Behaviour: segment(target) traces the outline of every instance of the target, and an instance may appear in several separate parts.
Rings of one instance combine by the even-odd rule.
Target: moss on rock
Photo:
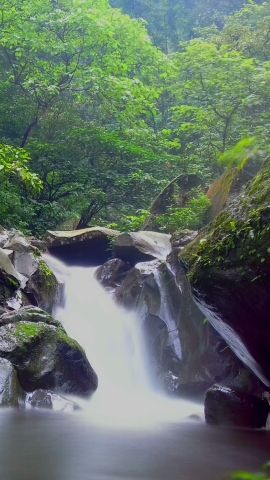
[[[270,160],[266,159],[264,166],[257,175],[213,222],[204,229],[194,241],[181,252],[181,259],[186,266],[194,297],[203,312],[243,362],[247,364],[264,383],[270,386],[270,319],[269,315],[270,305],[270,189]]]
[[[186,264],[189,270],[189,277],[192,284],[196,284],[198,277],[214,267],[225,270],[233,266],[241,269],[242,277],[252,282],[260,280],[265,274],[265,266],[270,260],[270,206],[269,202],[270,194],[270,166],[268,161],[264,168],[246,188],[240,196],[231,203],[227,210],[223,211],[214,222],[201,232],[198,238],[181,253],[181,258]]]
[[[69,337],[63,328],[41,322],[36,323],[24,321],[19,321],[18,323],[8,324],[0,327],[0,356],[5,358],[10,361],[17,370],[19,381],[25,391],[32,391],[38,389],[50,389],[64,393],[71,393],[83,395],[89,395],[97,386],[97,376],[88,361],[84,351],[77,342]]]

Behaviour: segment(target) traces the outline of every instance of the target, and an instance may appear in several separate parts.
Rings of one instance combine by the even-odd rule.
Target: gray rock
[[[0,327],[0,355],[8,359],[14,366],[17,370],[19,381],[25,391],[32,391],[38,389],[49,389],[61,393],[70,393],[87,396],[97,388],[97,376],[88,361],[84,352],[77,342],[68,337],[64,329],[40,322],[36,323],[21,321],[14,324],[10,324]]]
[[[92,240],[105,238],[110,238],[115,239],[120,233],[117,231],[102,227],[90,227],[85,229],[69,231],[47,231],[47,243],[50,248],[54,247],[65,246],[78,243],[84,242],[88,242]]]
[[[0,269],[9,275],[13,277],[20,282],[21,282],[22,278],[21,276],[16,270],[10,259],[8,254],[6,253],[4,249],[0,248]]]
[[[268,402],[264,399],[247,393],[238,389],[219,385],[215,385],[208,390],[205,401],[205,416],[207,423],[214,425],[219,425],[217,424],[255,428],[262,428],[266,426],[267,418],[270,410]]]
[[[0,268],[0,302],[1,308],[3,308],[7,307],[8,301],[12,299],[14,296],[20,285],[19,281],[14,277],[10,275]]]
[[[14,253],[13,260],[13,264],[17,272],[18,272],[28,278],[30,278],[37,270],[39,266],[39,264],[38,260],[33,253],[34,252],[22,251],[15,251]]]
[[[24,292],[28,297],[31,304],[37,305],[41,308],[51,313],[56,299],[58,295],[59,289],[59,283],[54,274],[43,259],[39,258],[37,262],[37,267],[30,277],[24,289]]]
[[[129,270],[131,269],[131,265],[127,262],[124,262],[123,260],[115,258],[110,260],[96,270],[96,275],[95,273],[97,279],[104,287],[113,289],[119,286]]]
[[[170,244],[171,235],[149,231],[140,231],[138,232],[121,233],[116,239],[114,245],[114,251],[118,257],[128,261],[132,261],[133,257],[138,261],[142,261],[146,259],[141,256],[143,255],[149,258],[147,259],[156,258],[164,261],[171,251],[171,242]]]
[[[18,380],[16,371],[11,362],[3,358],[0,358],[0,406],[5,407],[18,407],[22,402],[23,397],[23,393]]]
[[[25,306],[16,311],[6,312],[0,316],[0,327],[9,324],[14,324],[20,322],[32,322],[36,323],[41,322],[58,327],[62,326],[60,322],[52,317],[52,316],[43,310],[37,307],[31,306]]]
[[[25,406],[28,410],[29,408],[40,409],[49,409],[55,411],[67,412],[71,412],[80,410],[80,406],[78,404],[71,400],[62,396],[58,395],[51,391],[45,390],[40,389],[30,393],[26,393]]]
[[[269,204],[270,186],[270,163],[266,157],[263,167],[254,179],[243,189],[239,195],[231,200],[224,211],[218,215],[214,221],[201,231],[197,239],[185,248],[181,255],[182,260],[187,270],[195,301],[205,316],[239,358],[266,386],[270,388],[270,294],[270,208]]]
[[[34,249],[30,244],[28,241],[20,232],[16,231],[13,231],[9,233],[9,237],[4,246],[5,249],[9,249],[18,252],[29,252],[34,250]]]

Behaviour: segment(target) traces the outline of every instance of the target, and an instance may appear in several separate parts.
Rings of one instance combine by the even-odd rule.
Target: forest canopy
[[[239,0],[192,0],[112,0],[111,4],[105,0],[3,0],[0,9],[0,175],[1,179],[0,202],[0,225],[17,228],[25,232],[41,235],[49,228],[82,228],[94,224],[114,226],[121,229],[140,228],[149,216],[149,209],[154,199],[173,179],[183,175],[196,175],[199,180],[183,210],[173,204],[167,216],[160,217],[160,231],[170,231],[182,227],[198,228],[209,205],[205,195],[208,184],[226,169],[235,165],[240,169],[244,159],[251,158],[255,150],[268,151],[270,84],[270,2],[246,2]]]

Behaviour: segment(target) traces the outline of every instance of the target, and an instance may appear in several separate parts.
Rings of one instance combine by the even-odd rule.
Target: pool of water
[[[228,478],[231,471],[242,469],[256,470],[270,458],[270,438],[268,433],[264,431],[232,430],[209,427],[199,420],[187,420],[179,423],[157,424],[151,428],[141,429],[106,428],[93,423],[82,413],[71,414],[38,412],[21,412],[9,410],[0,412],[0,429],[1,433],[0,452],[0,480],[7,480],[143,480],[220,480]]]

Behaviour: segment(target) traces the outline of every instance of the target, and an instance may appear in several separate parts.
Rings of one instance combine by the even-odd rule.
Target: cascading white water
[[[141,330],[140,319],[133,314],[124,310],[115,303],[111,295],[103,289],[95,278],[95,268],[89,267],[70,267],[52,257],[46,257],[46,260],[58,278],[64,285],[64,301],[62,306],[56,306],[54,314],[63,324],[68,334],[79,342],[84,349],[91,364],[99,376],[99,388],[84,408],[91,420],[109,426],[124,426],[143,427],[159,422],[180,420],[192,414],[202,414],[202,407],[190,402],[170,399],[156,393],[152,389],[146,366]]]

